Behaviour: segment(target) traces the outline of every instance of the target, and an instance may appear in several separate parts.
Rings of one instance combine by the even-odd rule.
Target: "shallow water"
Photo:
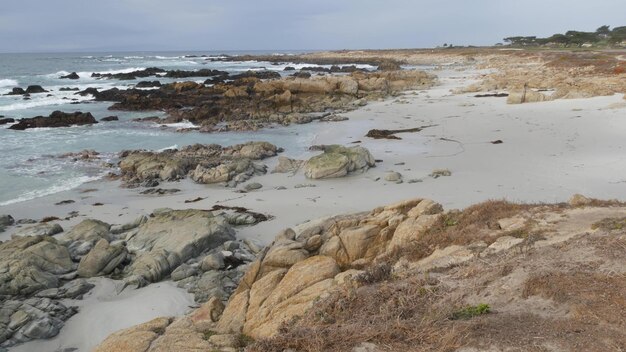
[[[91,78],[91,72],[105,73],[128,72],[150,67],[157,67],[165,69],[196,70],[204,68],[235,72],[266,69],[282,72],[287,65],[298,68],[305,65],[284,64],[274,65],[268,62],[245,61],[241,62],[213,62],[202,54],[220,56],[216,53],[186,53],[40,54],[0,54],[0,115],[13,118],[20,118],[49,115],[53,110],[91,112],[97,120],[107,116],[116,115],[121,121],[99,123],[92,126],[78,126],[66,128],[45,128],[17,131],[7,129],[8,125],[0,126],[0,206],[35,198],[74,188],[86,182],[100,178],[108,171],[95,164],[81,163],[57,157],[65,153],[91,149],[103,153],[103,162],[114,159],[116,152],[128,149],[147,149],[156,150],[174,146],[182,147],[194,143],[213,143],[228,145],[254,140],[265,140],[284,148],[293,156],[305,151],[313,137],[314,130],[305,126],[284,127],[249,133],[226,133],[206,134],[195,132],[179,133],[176,128],[185,127],[185,123],[172,125],[167,130],[156,124],[133,122],[133,118],[160,115],[159,111],[143,112],[124,112],[107,110],[111,103],[93,102],[87,97],[76,96],[74,91],[60,92],[61,87],[107,89],[115,87],[126,89],[135,85],[139,80],[125,81]],[[49,93],[31,94],[29,101],[20,96],[4,96],[15,86],[25,88],[29,85],[41,85]],[[60,77],[75,71],[81,77],[77,80],[60,79]],[[175,80],[159,77],[147,77],[140,80],[158,80],[165,84]],[[202,82],[203,78],[190,78]]]

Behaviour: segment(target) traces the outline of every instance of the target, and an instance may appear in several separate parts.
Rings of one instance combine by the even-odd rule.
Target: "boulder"
[[[120,119],[116,116],[107,116],[109,117],[105,117],[100,120],[100,121],[105,122],[117,121]]]
[[[78,112],[72,113],[66,113],[59,111],[55,111],[48,116],[49,117],[40,116],[22,119],[17,123],[9,127],[9,129],[18,130],[23,130],[32,128],[53,127],[68,127],[74,125],[86,125],[98,123],[91,113],[87,112],[87,113]]]
[[[234,232],[222,217],[213,216],[211,212],[189,209],[191,210],[176,210],[166,211],[156,214],[145,223],[138,227],[136,233],[131,233],[127,239],[127,250],[135,256],[131,264],[125,268],[124,273],[129,282],[141,284],[158,281],[168,275],[181,264],[197,256],[204,251],[220,246],[226,241],[234,239]]]
[[[63,228],[59,224],[55,223],[41,223],[36,225],[30,226],[19,230],[14,233],[14,236],[18,237],[37,236],[52,236],[57,234],[63,232]]]
[[[10,215],[6,214],[4,215],[0,215],[0,226],[4,226],[5,227],[13,225],[15,222],[14,218]]]
[[[61,76],[58,78],[63,79],[70,79],[75,80],[80,78],[78,74],[75,72],[73,72],[69,74],[64,76]]]
[[[59,244],[54,238],[47,236],[30,236],[28,237],[16,237],[9,241],[0,244],[0,295],[23,295],[32,294],[44,289],[59,287],[59,276],[72,271],[74,267],[67,248]]]
[[[81,260],[78,266],[78,275],[82,277],[92,277],[108,275],[123,262],[124,262],[127,257],[127,249],[122,245],[110,245],[108,241],[104,238],[99,240],[93,248]]]
[[[292,159],[284,156],[278,156],[278,163],[272,172],[273,173],[288,173],[290,172],[295,173],[301,168],[305,161],[301,160]]]
[[[39,85],[29,85],[26,90],[26,94],[31,94],[42,93],[49,92]]]
[[[345,147],[337,145],[323,146],[323,154],[313,157],[306,162],[304,166],[305,170],[305,176],[312,179],[318,179],[342,177],[354,172],[363,172],[370,168],[375,166],[375,162],[374,158],[367,149],[359,146],[351,147]]]

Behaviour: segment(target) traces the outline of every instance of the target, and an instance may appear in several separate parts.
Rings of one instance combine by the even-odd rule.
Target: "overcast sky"
[[[626,26],[626,0],[526,0],[522,1],[504,0],[292,0],[10,0],[0,0],[0,52],[191,50],[266,50],[393,48],[431,47],[447,43],[462,45],[491,45],[502,41],[503,37],[515,35],[530,35],[545,36],[571,29],[592,31],[601,25]]]

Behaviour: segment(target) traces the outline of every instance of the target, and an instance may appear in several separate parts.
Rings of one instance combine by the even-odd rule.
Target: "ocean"
[[[91,112],[97,120],[110,115],[118,116],[119,121],[63,128],[40,128],[18,131],[8,129],[8,125],[0,125],[0,205],[7,205],[75,188],[87,182],[102,178],[110,170],[93,163],[77,162],[59,156],[66,153],[92,149],[102,153],[103,162],[115,160],[118,151],[133,149],[157,150],[172,147],[181,147],[196,143],[213,143],[228,145],[254,140],[268,141],[286,149],[293,156],[304,153],[314,135],[314,130],[305,126],[280,127],[253,132],[226,132],[220,133],[176,132],[176,128],[191,126],[184,122],[163,128],[156,123],[134,122],[134,118],[163,115],[160,111],[137,112],[108,111],[111,102],[93,102],[90,96],[84,97],[75,95],[76,91],[60,91],[65,87],[83,89],[94,87],[100,90],[112,88],[129,89],[141,80],[158,80],[162,83],[190,80],[194,78],[177,80],[160,77],[151,77],[132,81],[91,78],[92,73],[121,73],[155,67],[171,70],[187,70],[214,69],[235,73],[251,70],[271,70],[283,73],[285,66],[318,66],[286,64],[274,65],[268,62],[248,61],[227,62],[209,60],[222,55],[253,54],[267,54],[260,52],[245,53],[239,52],[125,52],[120,53],[0,54],[0,118],[25,118],[37,116],[47,116],[54,111],[72,112],[76,111]],[[40,85],[50,93],[32,94],[27,101],[20,95],[6,95],[15,87],[25,88],[30,85]],[[81,79],[74,80],[59,78],[75,71]],[[203,78],[195,78],[199,83]]]

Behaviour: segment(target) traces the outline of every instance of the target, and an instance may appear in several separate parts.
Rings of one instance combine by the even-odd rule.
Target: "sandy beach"
[[[114,224],[124,223],[163,207],[209,209],[215,204],[243,207],[272,216],[272,220],[238,231],[239,238],[251,238],[262,244],[268,244],[279,230],[310,220],[343,212],[365,211],[379,205],[417,196],[435,199],[448,209],[460,208],[489,199],[503,199],[525,203],[548,202],[565,202],[574,192],[604,199],[626,199],[625,179],[618,177],[626,171],[623,136],[626,126],[622,118],[625,106],[621,95],[583,99],[566,99],[534,104],[507,105],[506,98],[475,98],[473,94],[451,94],[452,90],[475,83],[482,70],[446,70],[437,72],[439,84],[428,91],[409,91],[390,99],[371,103],[360,109],[344,114],[349,121],[330,123],[314,123],[307,126],[317,132],[310,145],[327,144],[360,145],[370,150],[374,157],[382,161],[364,174],[329,180],[310,180],[305,178],[302,171],[292,174],[269,174],[255,177],[250,182],[260,182],[264,188],[248,193],[236,193],[236,189],[215,185],[198,185],[187,179],[177,182],[164,183],[159,187],[181,189],[177,194],[161,196],[141,196],[138,189],[120,189],[118,181],[99,181],[86,184],[75,190],[60,193],[30,201],[0,207],[0,213],[11,214],[15,219],[27,218],[40,219],[47,216],[66,217],[69,212],[78,210],[79,217],[58,223],[68,228],[86,218],[95,218]],[[364,136],[371,129],[401,129],[433,125],[417,133],[398,133],[401,140],[373,139]],[[404,183],[399,184],[383,180],[388,170],[402,173]],[[434,169],[449,169],[453,175],[436,179],[429,176]],[[295,155],[286,150],[282,155],[305,159],[319,152]],[[75,200],[73,204],[54,206],[62,200]],[[275,166],[277,157],[267,161],[270,171]],[[10,238],[11,231],[0,234],[2,240]],[[192,203],[184,202],[198,197],[205,199]],[[499,140],[501,144],[490,143]]]

